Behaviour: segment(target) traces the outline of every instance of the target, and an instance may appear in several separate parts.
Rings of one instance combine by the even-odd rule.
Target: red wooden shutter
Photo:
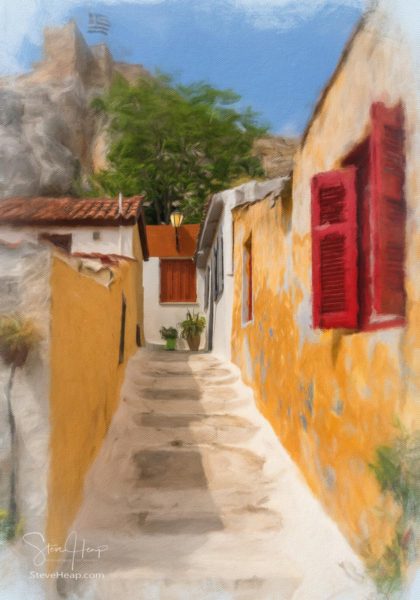
[[[190,259],[165,259],[160,261],[160,302],[196,302],[196,270],[194,262]]]
[[[371,216],[373,251],[373,310],[380,315],[391,315],[404,316],[405,311],[404,269],[405,255],[405,235],[406,207],[404,193],[405,165],[404,150],[404,118],[402,105],[387,109],[383,103],[374,103],[371,110],[372,125],[370,165],[371,173]]]
[[[329,328],[356,328],[358,318],[358,280],[357,257],[357,215],[356,170],[353,166],[345,169],[315,175],[312,180],[312,266],[313,288],[313,317],[314,327]]]

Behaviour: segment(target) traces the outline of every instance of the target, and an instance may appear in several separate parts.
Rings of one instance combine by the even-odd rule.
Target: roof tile
[[[118,199],[100,198],[85,198],[63,197],[59,198],[45,197],[16,197],[0,200],[0,224],[21,225],[107,225],[113,226],[134,224],[139,218],[140,208],[143,196],[135,196],[123,199],[122,204],[122,214],[119,213],[119,204]]]

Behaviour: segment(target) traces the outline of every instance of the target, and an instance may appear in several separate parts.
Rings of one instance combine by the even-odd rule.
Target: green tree
[[[168,222],[173,206],[179,206],[185,215],[186,222],[196,222],[200,220],[206,198],[211,194],[226,188],[239,178],[263,175],[259,160],[251,154],[254,139],[266,133],[267,128],[258,123],[257,115],[250,109],[240,110],[236,107],[241,97],[230,90],[218,90],[203,82],[187,85],[174,84],[170,77],[159,75],[153,78],[143,78],[134,85],[130,85],[122,78],[117,78],[107,95],[94,101],[94,107],[108,115],[110,132],[112,141],[108,157],[109,168],[96,174],[93,179],[94,192],[115,195],[120,191],[125,195],[144,193],[149,202],[148,217],[152,223]]]

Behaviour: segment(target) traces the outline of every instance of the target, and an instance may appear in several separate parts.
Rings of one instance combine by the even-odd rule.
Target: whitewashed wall
[[[105,227],[89,227],[85,226],[69,227],[20,227],[0,226],[0,238],[8,242],[14,243],[22,241],[26,241],[37,243],[39,234],[41,233],[56,234],[72,234],[72,252],[111,254],[117,254],[133,258],[133,226],[127,226],[115,227],[111,226]],[[94,236],[95,231],[99,233],[99,239],[95,241]]]
[[[17,368],[11,394],[12,404],[16,422],[18,460],[17,501],[25,532],[34,531],[44,533],[47,510],[50,430],[49,421],[49,369],[50,287],[49,283],[51,250],[45,246],[26,243],[14,249],[6,247],[0,243],[0,313],[18,312],[32,320],[42,335],[42,340],[39,346],[30,353],[24,367]],[[0,490],[0,508],[7,510],[8,505],[10,478],[10,437],[7,416],[7,404],[4,391],[10,375],[10,368],[0,360],[0,471],[2,475]]]
[[[156,257],[150,257],[149,261],[144,263],[143,268],[144,302],[144,319],[145,335],[147,343],[152,344],[165,344],[160,336],[159,331],[162,326],[168,327],[171,326],[176,327],[180,321],[184,319],[188,309],[203,313],[203,302],[204,284],[203,275],[197,271],[197,303],[160,303],[160,268],[159,263],[160,259]],[[187,345],[183,340],[179,340],[178,345],[179,349],[187,349]],[[201,349],[205,347],[205,334],[202,334]]]
[[[223,258],[224,286],[223,293],[214,306],[213,348],[213,352],[225,360],[231,360],[231,340],[234,285],[233,242],[232,209],[236,206],[261,199],[273,192],[278,192],[282,187],[286,178],[276,178],[262,182],[252,181],[237,187],[222,192],[216,196],[223,202],[223,210],[213,238],[213,243],[207,258],[206,268],[199,271],[204,281],[207,266],[211,268],[213,250],[218,237],[221,233],[223,237]],[[209,319],[210,303],[205,312],[207,320]],[[204,228],[211,227],[210,223],[204,222]]]
[[[221,232],[223,236],[223,259],[224,287],[222,295],[214,304],[213,331],[213,352],[225,360],[230,360],[231,354],[231,340],[232,318],[233,296],[233,267],[232,252],[233,248],[232,227],[232,218],[231,211],[240,197],[236,189],[226,191],[221,194],[224,203],[223,212],[214,239],[214,244]],[[206,266],[211,268],[211,259],[214,245],[212,246]],[[208,320],[210,312],[210,302],[206,311],[206,317]]]

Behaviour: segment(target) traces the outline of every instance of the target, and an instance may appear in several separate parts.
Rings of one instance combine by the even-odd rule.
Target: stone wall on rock
[[[140,77],[151,76],[141,65],[129,65],[114,62],[111,54],[105,44],[89,47],[73,21],[62,27],[45,29],[44,57],[29,73],[14,77],[0,78],[0,198],[17,195],[57,195],[70,193],[77,177],[85,178],[93,172],[105,167],[108,144],[106,133],[106,122],[102,115],[97,115],[91,108],[91,100],[105,91],[117,73],[131,82]]]
[[[294,156],[299,144],[299,139],[279,136],[267,136],[254,141],[254,153],[261,161],[265,175],[269,178],[288,176],[293,169],[293,162]]]

